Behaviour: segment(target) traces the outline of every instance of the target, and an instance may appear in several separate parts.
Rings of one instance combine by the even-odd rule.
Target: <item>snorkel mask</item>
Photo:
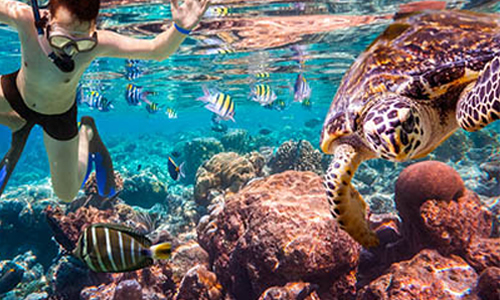
[[[97,31],[91,37],[79,38],[75,38],[70,35],[67,31],[54,25],[55,26],[47,25],[47,38],[50,45],[54,48],[67,55],[71,57],[79,53],[84,52],[88,52],[94,49],[97,45]]]
[[[87,52],[93,50],[97,44],[97,34],[95,31],[92,37],[80,38],[74,38],[62,28],[55,26],[45,26],[47,22],[46,18],[41,18],[37,0],[31,0],[32,7],[35,21],[35,25],[37,29],[39,44],[42,50],[48,57],[62,72],[69,73],[73,71],[75,67],[73,56],[80,52]],[[44,27],[47,27],[47,38],[51,47],[58,50],[61,52],[57,54],[43,41],[44,37]]]

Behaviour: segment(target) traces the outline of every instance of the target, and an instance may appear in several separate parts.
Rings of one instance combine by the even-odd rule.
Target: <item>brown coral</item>
[[[358,294],[357,299],[360,300],[376,299],[399,300],[407,300],[420,299],[424,300],[439,299],[462,299],[470,294],[475,287],[478,276],[476,272],[461,258],[453,255],[449,258],[441,256],[436,250],[424,250],[410,260],[397,263],[392,265],[387,274],[380,277],[361,290]]]
[[[198,204],[207,206],[209,201],[208,198],[210,193],[215,191],[221,193],[235,193],[250,180],[255,177],[259,176],[264,164],[264,158],[259,154],[254,152],[243,156],[233,152],[221,153],[214,156],[208,161],[203,164],[198,170],[196,174],[196,180],[194,196]]]
[[[198,227],[199,244],[209,252],[213,269],[225,287],[238,299],[255,299],[271,286],[281,286],[291,282],[303,281],[318,285],[322,291],[328,293],[334,282],[342,282],[351,284],[339,285],[334,289],[340,298],[352,293],[354,281],[344,279],[352,277],[352,272],[358,264],[359,246],[343,231],[338,228],[329,212],[321,177],[311,172],[301,172],[289,171],[279,174],[273,175],[265,179],[252,182],[235,195],[222,202],[213,211],[211,216],[201,221]]]
[[[174,299],[177,300],[217,300],[222,299],[223,294],[222,287],[218,281],[216,275],[208,270],[206,266],[202,265],[197,265],[189,270],[184,277],[180,285],[179,290]]]

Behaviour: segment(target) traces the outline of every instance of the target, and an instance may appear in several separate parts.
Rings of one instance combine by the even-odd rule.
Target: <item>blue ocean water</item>
[[[219,140],[232,133],[245,133],[253,143],[244,149],[257,151],[267,147],[274,150],[288,140],[307,140],[318,150],[322,123],[344,73],[364,49],[390,24],[392,16],[406,5],[414,5],[421,10],[440,1],[334,1],[273,1],[218,1],[209,10],[197,29],[189,36],[174,55],[162,62],[138,61],[137,78],[130,78],[125,59],[102,58],[94,61],[80,80],[84,95],[96,90],[113,103],[113,108],[105,113],[81,104],[78,109],[79,116],[90,115],[96,119],[100,134],[110,151],[116,170],[123,174],[133,174],[146,169],[156,174],[170,186],[192,187],[196,170],[188,170],[187,178],[177,182],[166,176],[168,156],[176,156],[179,163],[186,159],[186,144],[200,138],[212,137]],[[169,26],[170,12],[169,2],[159,1],[103,1],[98,27],[145,39],[151,38]],[[479,164],[499,152],[497,145],[492,145],[490,141],[498,141],[500,122],[488,126],[482,135],[459,132],[451,138],[451,144],[468,139],[461,157],[453,157],[441,148],[434,158],[446,158],[466,179],[467,186],[479,192],[483,189],[475,184],[480,173]],[[22,157],[7,187],[6,194],[49,185],[49,169],[40,128],[34,128]],[[235,121],[221,121],[228,128],[223,132],[213,130],[212,113],[195,99],[203,95],[203,86],[217,89],[231,96],[235,103]],[[19,68],[21,56],[17,34],[6,26],[0,24],[0,74],[7,74]],[[269,85],[285,107],[268,109],[249,99],[251,88],[259,83]],[[136,85],[151,93],[147,99],[160,105],[160,111],[152,115],[144,106],[128,106],[125,95],[128,84]],[[500,13],[500,4],[496,1],[451,1],[443,1],[448,9],[469,9],[479,12]],[[299,73],[304,75],[312,90],[311,107],[293,101],[293,87]],[[8,151],[10,144],[10,130],[0,125],[0,155]],[[396,164],[379,160],[368,162],[368,166],[382,175]],[[0,259],[10,259],[30,248],[19,247],[19,251],[0,253]],[[148,208],[153,205],[139,200],[133,204]],[[174,110],[177,118],[169,118],[166,108]],[[51,257],[44,257],[43,265],[49,265]],[[388,208],[380,203],[380,212]],[[471,169],[477,171],[467,177]]]
[[[79,106],[79,115],[90,115],[95,117],[104,140],[115,136],[120,139],[135,139],[140,135],[161,134],[167,143],[176,144],[176,136],[195,131],[199,137],[214,135],[210,128],[211,113],[196,98],[202,96],[202,86],[206,85],[231,95],[236,103],[236,122],[225,122],[229,129],[240,128],[254,134],[264,127],[279,135],[278,142],[297,138],[296,131],[305,128],[304,123],[312,119],[321,120],[306,138],[317,148],[322,121],[343,75],[352,62],[390,22],[390,17],[406,4],[420,4],[420,1],[385,1],[374,3],[359,1],[269,1],[235,2],[230,5],[214,4],[208,11],[199,28],[190,35],[175,54],[163,62],[140,61],[140,77],[129,81],[126,77],[126,59],[99,59],[94,61],[81,80],[84,91],[95,90],[113,102],[114,109],[108,113],[92,110],[85,105]],[[121,1],[103,1],[98,27],[142,38],[152,38],[166,26],[164,20],[171,18],[169,5],[159,1],[144,3]],[[12,189],[24,183],[46,179],[49,172],[40,130],[35,129],[8,187]],[[16,32],[1,24],[0,73],[7,74],[20,67],[20,46]],[[178,115],[178,119],[170,119],[163,113],[149,114],[144,107],[128,107],[125,97],[126,85],[131,83],[156,93],[148,98],[164,108],[173,108]],[[250,86],[259,83],[269,84],[280,99],[288,103],[283,111],[263,109],[258,103],[249,100]],[[312,88],[311,109],[304,109],[299,103],[293,103],[293,85],[299,73],[303,73]],[[486,12],[499,11],[499,5],[488,1],[470,1],[462,2],[448,1],[446,7],[473,9]],[[10,132],[4,127],[0,127],[0,153],[4,153],[9,147]],[[331,24],[325,27],[317,24],[296,22],[302,19],[311,22],[310,16],[318,16]],[[129,153],[122,153],[124,159],[115,163],[119,167],[126,164]],[[300,65],[296,47],[302,49],[304,67]],[[254,75],[261,72],[269,72],[269,78],[259,78]],[[284,26],[282,31],[271,30],[275,25]],[[229,8],[227,13],[219,13],[220,6]],[[280,130],[288,126],[294,129],[285,133]],[[143,159],[148,161],[148,154],[144,153]],[[427,8],[424,1],[419,8]]]

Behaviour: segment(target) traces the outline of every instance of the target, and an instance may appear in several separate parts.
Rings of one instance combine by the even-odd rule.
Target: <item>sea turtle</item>
[[[360,55],[345,75],[326,117],[321,135],[321,150],[328,154],[333,154],[333,159],[325,176],[325,185],[331,212],[339,225],[364,247],[378,246],[379,241],[375,233],[369,229],[366,219],[366,204],[357,190],[352,186],[351,181],[357,168],[363,161],[379,157],[398,162],[424,157],[444,141],[459,127],[468,131],[479,130],[500,117],[500,19],[498,15],[481,14],[472,12],[443,10],[418,12],[399,17]]]

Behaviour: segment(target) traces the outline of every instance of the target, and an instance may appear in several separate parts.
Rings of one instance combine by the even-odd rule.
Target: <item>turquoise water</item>
[[[276,153],[277,147],[290,140],[307,140],[318,150],[321,127],[327,111],[345,72],[358,56],[391,22],[392,16],[406,7],[431,8],[437,4],[450,9],[469,9],[477,12],[500,13],[500,3],[496,1],[421,1],[280,1],[215,1],[200,24],[171,57],[161,62],[139,61],[140,73],[137,78],[127,79],[126,59],[105,58],[94,61],[80,80],[85,94],[96,90],[113,103],[113,108],[106,113],[83,104],[78,107],[79,116],[90,115],[96,119],[100,134],[109,149],[116,169],[125,179],[148,171],[169,187],[168,195],[162,195],[162,221],[175,211],[173,196],[188,194],[192,197],[196,169],[203,161],[191,164],[184,179],[177,182],[168,177],[167,158],[172,155],[178,163],[192,159],[197,153],[186,153],[190,144],[202,138],[213,138],[225,146],[211,153],[235,151],[242,155],[252,151]],[[500,122],[496,122],[478,134],[459,132],[429,157],[446,162],[459,171],[467,187],[478,193],[487,206],[492,207],[498,203],[499,188],[477,183],[485,178],[479,165],[499,153]],[[98,27],[140,38],[151,38],[169,26],[170,8],[167,1],[103,1]],[[35,128],[3,197],[12,199],[20,195],[33,197],[36,201],[56,197],[50,192],[49,169],[40,128]],[[369,174],[353,180],[375,213],[394,212],[393,195],[395,181],[401,169],[411,163],[398,164],[380,160],[364,163],[358,174]],[[220,132],[212,129],[212,114],[196,98],[203,96],[203,86],[217,89],[231,96],[235,103],[235,122],[222,121],[227,130]],[[21,57],[17,34],[6,26],[0,24],[0,74],[7,74],[19,68]],[[47,271],[58,250],[54,243],[47,243],[47,253],[37,252],[44,241],[10,241],[13,247],[0,247],[0,260],[10,259],[29,250],[34,251]],[[283,109],[267,109],[249,99],[250,88],[257,84],[268,84],[285,105]],[[160,104],[161,110],[152,115],[142,106],[129,106],[125,96],[127,84],[135,84],[152,93],[147,100]],[[311,108],[293,102],[293,87],[298,74],[303,74],[312,89]],[[150,209],[156,203],[142,194],[124,199],[128,204]],[[6,153],[10,145],[10,133],[6,127],[0,125],[0,154]],[[0,217],[0,237],[22,234],[4,229]],[[227,141],[232,134],[244,136],[236,146]],[[171,118],[164,112],[168,108],[174,110],[178,118]],[[171,231],[184,233],[180,226],[173,225]],[[201,217],[207,208],[198,209]]]
[[[277,142],[299,138],[295,134],[305,128],[304,123],[311,119],[323,119],[343,74],[355,59],[390,22],[390,18],[403,5],[413,1],[378,1],[374,3],[363,1],[257,1],[245,2],[231,1],[231,5],[215,2],[198,28],[186,40],[175,54],[163,62],[141,61],[142,76],[134,80],[126,80],[125,59],[99,59],[94,61],[81,80],[84,90],[97,90],[114,103],[114,110],[105,113],[91,110],[84,105],[79,108],[79,115],[91,115],[96,117],[103,138],[133,138],[137,135],[162,134],[168,143],[176,144],[178,137],[184,133],[195,132],[200,137],[213,135],[210,126],[211,113],[195,98],[202,96],[202,86],[215,87],[232,96],[236,104],[236,123],[224,122],[230,128],[242,128],[255,135],[262,127],[274,131],[278,138]],[[168,24],[163,20],[170,18],[169,5],[159,1],[146,4],[121,1],[103,1],[99,27],[142,38],[151,38]],[[48,176],[48,166],[42,145],[41,130],[35,130],[8,187],[10,189],[26,182],[26,173],[30,173],[28,178],[34,181],[43,180]],[[144,107],[132,107],[127,105],[124,95],[128,82],[157,93],[148,99],[158,103],[163,107],[175,109],[178,119],[170,119],[163,113],[150,115]],[[20,62],[19,44],[16,33],[2,25],[0,29],[0,43],[4,45],[0,51],[1,73],[6,74],[17,69]],[[293,48],[298,46],[303,49],[304,66],[302,72],[312,88],[312,108],[307,110],[297,103],[293,103],[292,87],[301,68]],[[263,109],[258,103],[249,100],[250,86],[256,83],[265,83],[270,85],[279,98],[289,103],[283,111]],[[486,1],[459,2],[448,1],[447,8],[465,8],[488,12],[499,11],[499,4]],[[0,127],[0,154],[8,150],[10,134],[4,127]],[[317,148],[321,123],[313,128],[306,128],[308,132],[305,137]],[[115,162],[117,168],[126,164],[129,153],[122,153],[126,158]],[[265,71],[270,74],[269,78],[257,78],[254,74]],[[228,7],[228,14],[218,14],[216,7]],[[279,130],[287,126],[293,128],[286,133]],[[319,25],[315,21],[328,22],[329,26]],[[229,49],[231,53],[217,53]],[[143,159],[148,160],[148,154],[144,154]]]

